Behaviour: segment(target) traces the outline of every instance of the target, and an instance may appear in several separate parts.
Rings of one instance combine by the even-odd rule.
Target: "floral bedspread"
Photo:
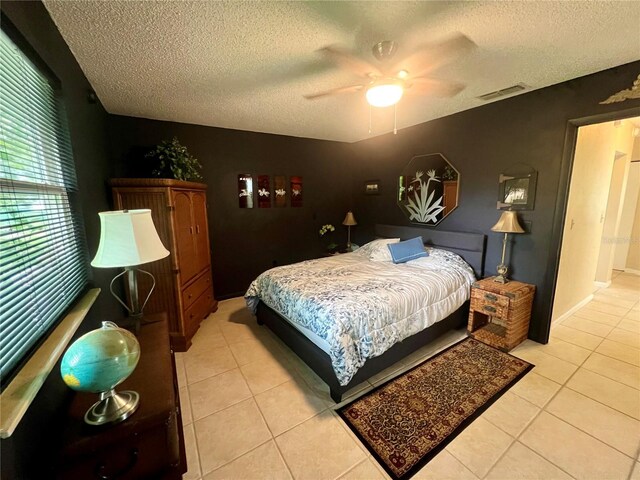
[[[260,300],[293,323],[309,329],[328,343],[331,361],[339,383],[345,386],[367,359],[380,355],[396,343],[428,327],[452,313],[469,298],[470,286],[475,280],[472,268],[458,255],[444,250],[430,249],[429,256],[398,265],[388,262],[372,261],[356,252],[269,269],[253,281],[245,295],[247,305],[254,313]]]

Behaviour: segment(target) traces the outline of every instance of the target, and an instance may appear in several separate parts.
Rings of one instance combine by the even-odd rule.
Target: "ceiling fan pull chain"
[[[371,134],[372,134],[372,107],[373,106],[369,105],[369,129],[368,133]]]
[[[397,104],[395,104],[394,107],[394,129],[393,131],[394,135],[397,135]]]

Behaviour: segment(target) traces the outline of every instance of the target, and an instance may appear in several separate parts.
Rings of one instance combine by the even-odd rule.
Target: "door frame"
[[[567,122],[563,152],[560,168],[559,183],[552,223],[552,228],[550,246],[545,276],[543,281],[544,287],[551,290],[550,306],[546,323],[543,343],[548,343],[550,334],[553,309],[555,298],[562,245],[562,240],[567,211],[568,199],[579,127],[640,116],[640,107],[635,107],[573,119]]]

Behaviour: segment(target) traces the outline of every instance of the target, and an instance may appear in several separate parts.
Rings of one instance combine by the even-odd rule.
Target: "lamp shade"
[[[151,210],[146,209],[130,210],[100,212],[101,229],[100,240],[98,250],[91,264],[92,266],[102,268],[126,267],[148,263],[168,256],[170,252],[164,247],[155,228],[151,215]]]
[[[352,226],[357,225],[357,223],[353,214],[351,211],[348,211],[342,223],[343,225],[348,226]]]
[[[508,233],[523,233],[525,232],[520,225],[518,221],[517,214],[515,211],[503,211],[498,221],[491,229],[491,230],[495,232]]]

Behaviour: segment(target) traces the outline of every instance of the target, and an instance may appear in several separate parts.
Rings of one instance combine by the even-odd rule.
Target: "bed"
[[[375,225],[375,236],[379,239],[422,237],[423,242],[431,251],[430,257],[413,260],[399,266],[389,262],[370,261],[368,250],[277,268],[264,273],[253,282],[246,294],[247,304],[256,313],[258,324],[267,326],[328,384],[333,401],[340,402],[344,392],[393,364],[451,329],[463,326],[467,319],[469,287],[475,275],[482,276],[486,238],[481,234],[384,225]]]

